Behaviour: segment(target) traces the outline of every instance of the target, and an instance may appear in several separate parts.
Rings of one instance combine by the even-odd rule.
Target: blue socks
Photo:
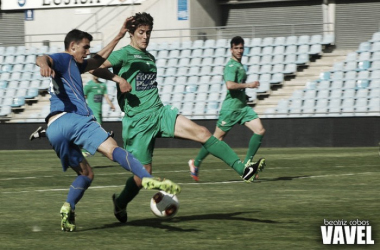
[[[146,170],[143,166],[132,154],[125,150],[120,147],[118,147],[114,149],[113,154],[113,159],[114,161],[119,163],[124,169],[131,172],[137,176],[141,179],[145,177],[152,177]]]
[[[72,210],[75,210],[75,205],[82,197],[87,188],[91,185],[92,180],[88,177],[87,176],[79,175],[74,181],[71,185],[68,194],[67,199],[66,201],[71,204],[70,205]]]

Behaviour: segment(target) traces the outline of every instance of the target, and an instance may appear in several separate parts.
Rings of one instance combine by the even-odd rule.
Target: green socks
[[[259,148],[260,147],[263,136],[258,134],[253,134],[253,135],[250,140],[249,143],[248,147],[248,151],[245,158],[244,163],[247,163],[248,161],[248,160],[252,159],[254,155],[255,155]]]
[[[139,193],[140,189],[141,188],[137,186],[133,176],[129,178],[128,178],[125,186],[121,193],[117,196],[116,201],[117,205],[121,208],[125,208],[128,204],[131,200],[132,201],[135,196]]]
[[[198,154],[194,160],[194,164],[196,167],[200,167],[200,166],[202,162],[209,154],[209,152],[204,148],[206,147],[202,146]]]
[[[215,136],[211,136],[203,145],[204,148],[210,153],[223,161],[228,165],[234,169],[240,176],[243,174],[245,166],[240,160],[237,154],[223,141],[218,140]]]

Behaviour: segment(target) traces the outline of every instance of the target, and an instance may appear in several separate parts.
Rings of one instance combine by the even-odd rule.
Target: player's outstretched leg
[[[71,232],[75,230],[76,229],[75,220],[75,213],[71,208],[70,204],[67,202],[65,202],[61,208],[60,212],[61,216],[61,230],[64,231]]]
[[[246,163],[246,167],[245,167],[243,175],[241,176],[244,181],[248,182],[252,182],[256,179],[258,179],[258,173],[259,171],[262,172],[266,165],[265,160],[264,158],[260,158],[257,162],[253,162],[250,160]]]
[[[179,185],[167,179],[162,180],[158,178],[155,178],[146,177],[142,178],[142,186],[146,189],[155,189],[164,191],[167,193],[172,194],[176,194],[180,193],[181,189]]]
[[[190,159],[188,162],[188,163],[190,170],[191,177],[196,181],[198,182],[199,180],[198,174],[199,172],[199,168],[195,166],[194,161],[194,159]]]

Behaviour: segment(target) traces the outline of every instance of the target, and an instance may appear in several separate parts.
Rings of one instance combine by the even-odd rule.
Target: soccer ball
[[[160,191],[153,195],[151,199],[150,204],[151,211],[158,217],[165,218],[171,218],[175,216],[179,208],[179,201],[176,195],[169,194],[163,191]]]

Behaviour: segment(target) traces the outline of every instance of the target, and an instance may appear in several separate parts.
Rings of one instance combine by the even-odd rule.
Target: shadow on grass
[[[104,226],[86,229],[81,231],[86,231],[103,229],[121,227],[125,226],[144,227],[149,227],[167,230],[169,231],[186,232],[202,231],[198,229],[183,229],[177,226],[174,226],[173,223],[177,223],[189,221],[194,221],[217,220],[228,220],[249,222],[256,223],[279,223],[281,222],[270,220],[262,220],[258,219],[241,217],[236,216],[247,214],[252,214],[252,212],[235,212],[233,213],[229,213],[207,214],[202,215],[180,216],[175,217],[172,219],[168,220],[156,218],[143,219],[130,221],[125,224],[119,223],[105,224]]]
[[[263,181],[261,182],[270,181],[290,181],[296,179],[304,178],[308,178],[311,176],[307,176],[306,175],[302,176],[287,176],[275,178],[270,178],[260,179],[256,181],[258,182]]]
[[[99,169],[114,168],[118,168],[122,169],[121,166],[117,165],[109,165],[105,166],[94,166],[91,168],[95,169]]]

